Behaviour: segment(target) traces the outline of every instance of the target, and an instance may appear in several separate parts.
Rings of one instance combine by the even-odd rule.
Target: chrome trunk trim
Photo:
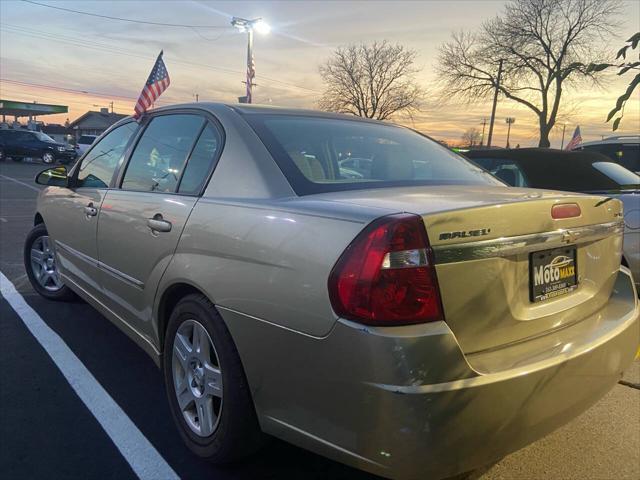
[[[505,257],[534,251],[554,248],[569,244],[581,244],[595,241],[616,234],[622,234],[625,226],[621,220],[611,222],[567,229],[560,229],[548,232],[498,238],[494,239],[454,244],[439,245],[432,247],[435,259],[435,264],[441,264],[498,257]]]

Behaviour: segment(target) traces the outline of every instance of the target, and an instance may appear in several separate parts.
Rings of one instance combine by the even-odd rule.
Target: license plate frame
[[[529,253],[529,295],[531,303],[536,303],[565,295],[575,290],[578,286],[577,246],[573,245],[566,246]]]

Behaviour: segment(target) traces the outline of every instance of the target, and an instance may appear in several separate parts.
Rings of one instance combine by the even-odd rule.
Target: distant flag
[[[248,54],[247,68],[246,83],[246,103],[252,103],[252,91],[253,81],[255,77],[255,64],[253,54],[249,49]]]
[[[567,145],[566,144],[565,150],[572,150],[576,148],[577,146],[581,144],[582,140],[582,139],[579,126],[577,126],[574,132],[573,136]]]
[[[170,79],[165,65],[162,58],[163,54],[162,50],[158,56],[158,57],[134,108],[135,111],[134,118],[139,118],[145,111],[149,109],[160,96],[170,85]]]

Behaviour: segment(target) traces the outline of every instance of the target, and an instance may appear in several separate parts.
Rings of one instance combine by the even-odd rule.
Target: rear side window
[[[215,167],[214,162],[217,160],[221,142],[221,137],[217,130],[209,123],[201,134],[192,152],[180,182],[178,192],[185,194],[198,194],[202,188],[211,170]]]
[[[205,121],[201,116],[188,114],[161,115],[153,118],[143,133],[132,154],[121,187],[124,190],[155,192],[175,192],[183,168]]]
[[[297,194],[302,195],[334,191],[397,186],[459,184],[472,185],[501,184],[479,168],[435,142],[411,130],[391,125],[352,120],[281,114],[244,114],[245,118],[254,129],[278,164]]]
[[[116,128],[100,140],[89,152],[83,159],[78,171],[76,187],[97,188],[106,188],[108,187],[117,166],[124,153],[130,139],[137,128],[136,122],[130,122]]]

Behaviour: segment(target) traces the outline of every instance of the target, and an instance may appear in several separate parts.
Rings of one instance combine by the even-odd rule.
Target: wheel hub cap
[[[49,236],[43,235],[34,241],[31,248],[31,268],[33,275],[40,286],[47,290],[52,292],[60,290],[64,285],[60,278],[55,259],[55,254]]]
[[[196,320],[186,320],[179,327],[174,338],[172,361],[172,373],[174,390],[178,406],[188,427],[199,436],[206,437],[212,435],[218,425],[222,409],[223,392],[222,373],[216,350],[210,337],[204,326]]]

